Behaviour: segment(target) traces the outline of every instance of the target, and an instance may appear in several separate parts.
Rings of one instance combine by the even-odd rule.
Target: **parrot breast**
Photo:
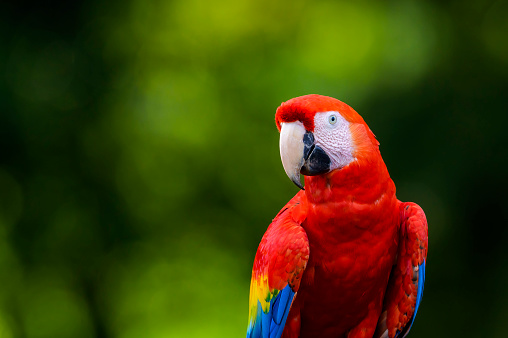
[[[396,253],[398,242],[398,202],[395,196],[395,187],[380,157],[380,163],[372,162],[370,166],[350,166],[323,176],[305,177],[305,192],[309,202],[309,208],[306,220],[301,224],[308,236],[310,248],[310,255],[307,267],[303,275],[299,292],[295,300],[294,310],[288,316],[300,316],[301,324],[300,333],[302,337],[309,336],[336,337],[344,334],[364,320],[371,321],[370,326],[375,326],[381,312],[384,295]]]

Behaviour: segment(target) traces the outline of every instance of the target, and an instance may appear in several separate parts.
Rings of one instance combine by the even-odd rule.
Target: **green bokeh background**
[[[312,93],[326,94],[347,102],[363,116],[381,143],[381,151],[396,185],[399,199],[418,202],[427,213],[430,236],[425,296],[410,337],[508,337],[508,247],[506,126],[508,121],[508,1],[385,1],[151,0],[101,1],[0,3],[0,338],[109,337],[240,337],[245,335],[251,267],[257,245],[270,220],[298,190],[285,175],[278,155],[278,134],[273,120],[276,106],[292,97]]]

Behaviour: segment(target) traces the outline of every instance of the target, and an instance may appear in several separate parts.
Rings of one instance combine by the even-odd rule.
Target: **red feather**
[[[407,332],[414,313],[419,281],[414,279],[414,274],[420,264],[424,264],[427,252],[427,224],[423,212],[417,205],[399,202],[395,194],[395,186],[382,159],[375,137],[361,117],[345,103],[332,98],[316,95],[308,95],[287,101],[277,109],[276,122],[279,129],[282,122],[301,121],[309,132],[314,129],[314,116],[317,112],[338,111],[349,123],[355,150],[354,154],[355,160],[345,167],[321,175],[305,177],[305,190],[298,193],[274,220],[264,236],[257,253],[253,273],[253,281],[262,270],[269,274],[269,286],[279,290],[289,283],[298,294],[294,297],[282,337],[374,337],[393,337],[404,328]],[[295,243],[296,247],[291,249],[291,233],[304,233],[308,241],[309,250]],[[300,280],[296,278],[301,272],[294,258],[298,252],[309,257]]]

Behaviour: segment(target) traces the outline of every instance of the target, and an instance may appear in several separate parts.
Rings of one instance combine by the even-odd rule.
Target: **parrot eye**
[[[329,118],[329,123],[332,125],[336,123],[337,122],[337,118],[336,115],[330,115]]]

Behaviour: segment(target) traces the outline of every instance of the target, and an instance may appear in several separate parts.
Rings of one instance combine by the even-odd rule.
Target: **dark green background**
[[[508,1],[363,1],[163,0],[92,1],[1,3],[0,15],[0,337],[75,337],[244,337],[247,321],[250,273],[257,244],[271,219],[298,190],[284,174],[278,152],[278,134],[274,122],[274,111],[281,102],[310,92],[333,96],[348,103],[363,116],[381,143],[381,150],[402,201],[416,201],[427,213],[430,234],[425,295],[410,337],[508,337],[508,275],[507,158]]]

